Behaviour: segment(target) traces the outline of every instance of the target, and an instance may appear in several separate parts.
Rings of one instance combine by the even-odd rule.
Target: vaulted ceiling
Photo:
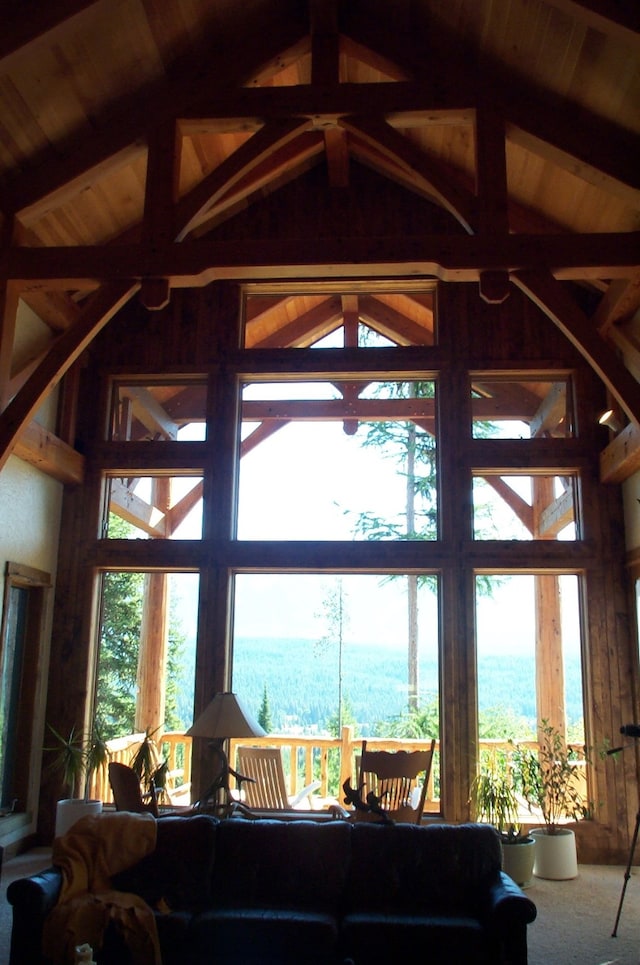
[[[173,288],[203,285],[214,279],[362,279],[429,278],[478,284],[485,300],[500,302],[515,284],[544,309],[594,366],[630,420],[618,452],[608,456],[609,478],[623,478],[637,467],[628,452],[640,450],[640,341],[640,9],[634,0],[303,0],[97,0],[33,0],[16,4],[0,42],[0,207],[3,228],[0,267],[4,296],[0,359],[0,463],[16,445],[41,401],[115,312],[135,295],[151,310],[164,306]],[[445,219],[420,230],[389,234],[371,204],[370,230],[300,239],[280,234],[237,243],[228,227],[311,174],[319,172],[330,190],[351,189],[358,171],[365,169],[403,193],[433,205]],[[18,297],[28,304],[47,326],[28,351],[16,352],[15,322]],[[272,318],[260,320],[271,337],[297,320],[275,301]],[[327,311],[335,311],[335,295],[327,297]]]

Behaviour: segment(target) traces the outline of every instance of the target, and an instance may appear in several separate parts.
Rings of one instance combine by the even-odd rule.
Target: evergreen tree
[[[140,641],[144,580],[144,573],[113,572],[105,574],[103,580],[102,623],[97,681],[96,720],[101,734],[106,741],[134,731],[138,657]],[[168,642],[165,712],[165,729],[170,730],[182,730],[186,725],[177,712],[178,692],[182,684],[181,673],[185,638],[173,603],[171,609]],[[111,514],[109,521],[109,534],[115,538],[128,538],[130,525],[120,518]]]
[[[258,722],[267,733],[271,732],[273,728],[272,718],[269,703],[266,682],[263,689],[263,695],[261,704],[258,715]]]

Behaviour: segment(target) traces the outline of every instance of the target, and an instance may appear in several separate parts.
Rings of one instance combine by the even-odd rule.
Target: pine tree
[[[271,732],[273,726],[266,684],[264,684],[263,695],[258,717],[258,722],[267,733]]]

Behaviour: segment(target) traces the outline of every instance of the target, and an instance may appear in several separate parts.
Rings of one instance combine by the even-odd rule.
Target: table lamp
[[[223,806],[227,812],[233,806],[229,784],[229,775],[233,776],[239,782],[248,779],[231,768],[223,746],[226,739],[265,736],[265,731],[247,710],[236,694],[229,692],[216,694],[187,731],[187,736],[207,738],[216,756],[217,766],[214,778],[196,807],[205,808],[211,798],[216,804],[221,793],[225,798]]]

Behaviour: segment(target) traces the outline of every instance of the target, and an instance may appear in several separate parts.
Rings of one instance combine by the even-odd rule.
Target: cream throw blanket
[[[58,903],[46,919],[43,936],[43,953],[57,965],[66,965],[74,962],[74,948],[87,942],[95,950],[102,948],[103,936],[108,923],[113,921],[132,953],[135,965],[162,965],[154,914],[148,905],[137,895],[112,890],[110,878],[115,874],[133,865],[155,849],[157,825],[153,815],[117,812],[83,817],[66,835],[55,839],[51,861],[62,869],[63,881]]]

